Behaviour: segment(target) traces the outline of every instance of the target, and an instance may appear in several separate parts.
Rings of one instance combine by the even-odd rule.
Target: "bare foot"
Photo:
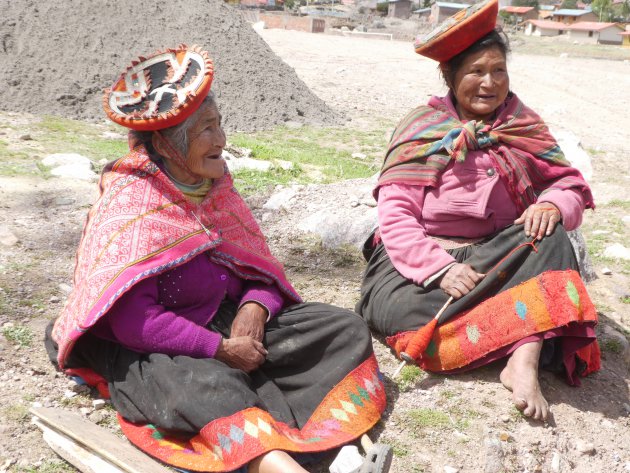
[[[550,412],[548,404],[541,391],[538,379],[538,366],[540,353],[542,346],[542,341],[525,344],[516,349],[509,359],[506,366],[500,375],[500,379],[503,385],[512,392],[513,401],[517,409],[523,412],[525,416],[538,420],[547,421]]]

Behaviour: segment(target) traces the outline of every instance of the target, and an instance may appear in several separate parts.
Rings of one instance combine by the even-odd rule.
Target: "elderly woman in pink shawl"
[[[48,331],[47,345],[53,359],[67,374],[80,376],[111,397],[125,435],[141,449],[172,466],[197,471],[303,472],[307,454],[336,448],[361,436],[377,422],[385,406],[385,395],[366,324],[354,312],[319,303],[303,303],[273,256],[249,209],[234,188],[221,155],[226,142],[219,112],[211,92],[212,64],[203,50],[182,46],[134,63],[105,94],[105,110],[114,121],[130,128],[131,153],[105,167],[100,183],[101,195],[89,213],[78,252],[73,291],[60,317]],[[378,471],[386,472],[391,461],[391,453],[377,461],[388,463]]]

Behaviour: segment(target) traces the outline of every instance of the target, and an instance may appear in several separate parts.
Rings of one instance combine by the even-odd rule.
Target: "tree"
[[[539,10],[539,1],[537,0],[513,0],[512,5],[513,6],[521,6],[534,7]]]
[[[606,22],[610,20],[613,16],[612,7],[612,0],[593,0],[592,4],[592,9],[594,13],[598,15],[600,21]]]
[[[563,9],[577,9],[577,0],[564,0],[562,3],[560,8]]]

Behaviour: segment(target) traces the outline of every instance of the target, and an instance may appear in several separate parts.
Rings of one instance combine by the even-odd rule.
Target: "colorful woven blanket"
[[[501,348],[519,341],[530,335],[574,324],[596,324],[598,319],[596,310],[578,273],[573,270],[549,271],[507,290],[452,318],[437,327],[427,349],[417,361],[424,370],[437,372],[454,370],[465,366]],[[594,340],[577,354],[588,364],[583,376],[600,368],[598,343]],[[399,355],[415,332],[403,332],[387,338],[387,342]]]
[[[59,363],[62,368],[75,341],[105,314],[118,298],[140,280],[158,274],[185,263],[200,253],[211,249],[210,259],[227,267],[243,278],[263,281],[269,284],[276,284],[289,300],[297,302],[301,299],[286,279],[282,266],[271,254],[264,238],[250,210],[234,188],[229,173],[214,183],[205,200],[199,205],[189,201],[149,157],[144,148],[138,147],[127,156],[117,161],[103,172],[100,183],[101,195],[89,213],[77,255],[73,290],[54,328],[53,337],[59,345]]]
[[[532,110],[523,104],[515,94],[511,94],[506,101],[504,108],[492,124],[475,121],[463,122],[452,116],[447,105],[448,98],[432,97],[427,106],[420,106],[408,114],[399,124],[392,137],[378,183],[378,187],[390,183],[404,183],[436,187],[440,175],[452,160],[464,161],[468,150],[486,149],[495,162],[500,175],[517,207],[522,211],[536,201],[536,196],[553,189],[578,188],[586,198],[588,208],[594,208],[591,192],[579,172],[572,168],[541,118]],[[539,166],[538,160],[546,162],[547,166]]]

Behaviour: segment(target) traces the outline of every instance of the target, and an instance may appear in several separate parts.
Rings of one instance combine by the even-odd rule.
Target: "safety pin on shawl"
[[[209,229],[204,225],[194,212],[190,211],[193,216],[197,221],[202,228],[203,230],[210,239],[212,239],[212,234],[211,234]]]

